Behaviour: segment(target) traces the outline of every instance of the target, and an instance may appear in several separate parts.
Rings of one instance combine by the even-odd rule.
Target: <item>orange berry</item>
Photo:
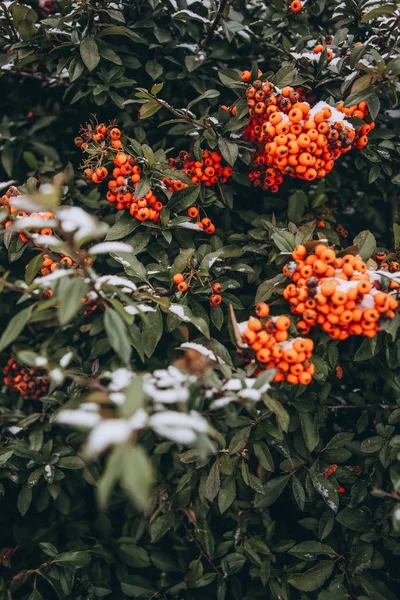
[[[110,137],[114,140],[119,140],[121,136],[121,130],[115,127],[110,130]]]
[[[290,326],[290,320],[288,316],[282,315],[275,321],[275,326],[278,331],[286,331]]]
[[[211,306],[215,306],[213,307],[220,305],[222,302],[222,296],[218,294],[214,294],[210,296],[210,302]]]
[[[173,281],[177,284],[178,284],[184,281],[184,275],[181,273],[176,273],[173,277]]]
[[[302,2],[299,0],[293,0],[290,5],[290,7],[291,11],[295,13],[299,12],[302,8]]]
[[[190,207],[188,210],[188,216],[191,218],[197,218],[199,213],[198,209],[195,207]]]
[[[261,302],[257,304],[255,308],[255,311],[258,317],[265,317],[269,315],[270,309],[268,305],[264,302]]]
[[[188,289],[188,285],[185,281],[181,281],[177,286],[179,291],[183,292],[187,290]]]
[[[222,290],[222,284],[218,282],[214,282],[216,283],[212,284],[212,288],[213,292],[219,294]]]

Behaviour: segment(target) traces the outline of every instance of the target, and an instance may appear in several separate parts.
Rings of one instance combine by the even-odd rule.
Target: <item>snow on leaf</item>
[[[112,241],[110,242],[104,242],[97,244],[89,249],[89,253],[94,255],[99,254],[106,254],[111,252],[115,252],[132,253],[132,246],[131,246],[122,242]]]

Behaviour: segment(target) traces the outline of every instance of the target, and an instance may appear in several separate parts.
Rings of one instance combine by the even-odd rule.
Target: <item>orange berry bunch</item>
[[[250,318],[247,323],[247,327],[242,334],[243,342],[254,350],[256,359],[263,369],[277,369],[273,380],[277,382],[284,381],[294,384],[308,385],[311,381],[315,370],[314,364],[310,360],[315,343],[309,338],[289,338],[288,331],[290,324],[290,320],[288,316],[269,317],[270,310],[268,304],[261,302],[255,306],[256,318]]]
[[[41,274],[44,276],[48,275],[52,272],[59,268],[66,268],[75,267],[76,263],[69,257],[61,254],[57,256],[58,260],[54,260],[47,254],[43,254],[43,264],[40,270]]]
[[[3,370],[5,385],[18,391],[24,399],[34,400],[38,400],[43,396],[47,394],[49,387],[49,377],[42,371],[37,371],[36,369],[22,366],[13,358],[10,358],[5,366]]]
[[[319,102],[313,106],[302,98],[308,98],[311,102],[312,96],[305,96],[304,89],[288,87],[279,90],[270,82],[257,79],[247,89],[246,94],[250,117],[250,122],[246,127],[243,134],[244,139],[255,142],[256,148],[252,158],[254,166],[249,175],[253,185],[276,192],[283,180],[284,175],[309,181],[326,176],[332,169],[336,160],[353,147],[362,148],[368,143],[367,135],[374,126],[373,121],[356,130],[345,116],[350,115],[370,120],[365,101],[350,109],[343,108],[343,102],[336,109],[323,102]],[[248,81],[248,71],[243,71],[242,81]]]
[[[29,216],[33,218],[46,220],[55,219],[55,215],[50,212],[37,212],[28,214],[25,212],[12,205],[12,198],[20,195],[20,193],[16,187],[11,186],[4,195],[0,199],[1,208],[6,210],[16,219]],[[35,233],[39,233],[41,235],[52,235],[53,231],[47,227],[42,227],[44,228],[35,230]],[[29,239],[21,232],[18,237],[25,243],[29,242]],[[4,221],[4,226],[7,228],[14,222],[13,219],[8,219]]]
[[[308,333],[311,327],[320,326],[332,339],[346,340],[350,335],[362,335],[373,338],[379,329],[379,322],[381,318],[392,319],[398,306],[397,300],[390,294],[380,290],[380,277],[374,270],[367,270],[367,266],[360,256],[348,254],[342,257],[337,257],[334,251],[321,243],[315,246],[314,252],[307,254],[306,246],[300,245],[295,248],[292,254],[294,261],[283,268],[283,273],[294,281],[284,289],[284,298],[290,303],[292,314],[301,315],[302,319],[296,324],[300,333]]]
[[[218,183],[225,183],[232,175],[232,167],[222,165],[222,157],[218,152],[205,150],[202,154],[202,160],[198,161],[186,151],[181,151],[177,158],[169,158],[169,165],[172,170],[177,169],[181,170],[189,176],[195,185],[204,184],[207,188]],[[176,180],[170,180],[165,177],[164,182],[168,188],[174,191],[187,187],[187,184]]]
[[[222,302],[222,294],[221,296],[222,288],[222,284],[218,282],[216,282],[212,284],[212,292],[213,292],[210,296],[209,301],[211,306],[214,307],[219,306]]]
[[[173,276],[173,280],[177,287],[180,292],[184,292],[188,290],[189,285],[188,284],[185,280],[185,275],[182,273],[177,273]]]
[[[375,258],[378,264],[380,270],[386,270],[392,273],[394,273],[400,270],[400,262],[392,260],[387,260],[387,256],[385,252],[380,252],[375,255]],[[390,289],[400,289],[400,284],[393,280],[391,280],[389,284]]]
[[[111,123],[107,125],[103,123],[95,124],[91,123],[88,127],[81,129],[81,135],[75,138],[74,141],[75,145],[79,147],[82,151],[86,151],[88,143],[94,142],[99,144],[103,142],[103,146],[113,148],[111,149],[118,150],[122,145],[121,139],[122,134],[121,130]]]
[[[313,49],[313,53],[315,54],[319,54],[323,52],[324,50],[324,46],[321,44],[317,44]],[[332,50],[328,49],[327,50],[327,59],[328,61],[332,60],[333,56]]]
[[[114,205],[117,210],[129,210],[131,215],[140,221],[152,220],[156,222],[159,220],[161,211],[163,207],[163,203],[157,199],[152,191],[147,192],[145,196],[136,200],[135,195],[135,189],[138,183],[141,179],[141,169],[137,164],[136,159],[128,155],[123,151],[119,151],[113,160],[114,168],[112,172],[112,178],[108,182],[108,190],[106,196],[107,200]],[[90,179],[95,183],[101,183],[108,175],[108,170],[104,167],[100,167],[93,173],[91,169],[86,169],[84,174],[86,178]]]

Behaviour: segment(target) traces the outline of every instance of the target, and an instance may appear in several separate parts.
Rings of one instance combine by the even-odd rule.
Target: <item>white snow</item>
[[[108,386],[109,390],[114,391],[120,391],[124,389],[128,386],[135,374],[131,371],[125,368],[120,368],[112,372],[108,371],[104,373],[104,377],[110,379],[110,382]]]
[[[89,249],[89,253],[94,255],[99,254],[104,254],[112,252],[132,253],[132,247],[128,244],[120,242],[104,242],[97,244]]]
[[[190,318],[189,317],[185,315],[184,309],[181,305],[177,304],[171,304],[168,309],[169,311],[177,316],[183,321],[190,322]]]
[[[67,233],[74,233],[74,238],[78,241],[83,239],[86,237],[94,238],[103,237],[109,228],[107,224],[103,222],[100,222],[81,208],[76,206],[65,206],[59,208],[56,212],[62,229]]]
[[[104,283],[110,285],[117,287],[123,287],[122,292],[127,293],[138,290],[136,284],[126,278],[114,275],[105,275],[98,278],[95,283],[95,289],[100,291]]]
[[[38,356],[37,358],[36,356],[34,363],[36,367],[41,367],[47,364],[48,361],[47,360],[45,357],[42,357]]]
[[[73,352],[71,351],[63,355],[64,356],[60,359],[59,363],[61,367],[66,368],[68,365],[73,355]]]
[[[218,360],[214,352],[213,352],[204,346],[198,343],[190,342],[186,342],[182,344],[181,344],[179,348],[182,349],[192,349],[207,357],[212,360],[216,361]],[[226,364],[222,360],[221,358],[220,361],[221,363]]]
[[[182,444],[191,443],[195,442],[198,433],[207,433],[208,429],[208,423],[198,412],[192,411],[188,414],[172,411],[166,411],[152,415],[149,420],[150,425],[157,434]]]
[[[54,383],[59,386],[64,380],[64,375],[62,371],[57,367],[49,371],[49,375]]]

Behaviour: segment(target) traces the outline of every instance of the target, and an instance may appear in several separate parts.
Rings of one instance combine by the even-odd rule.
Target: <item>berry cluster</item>
[[[346,340],[350,335],[362,335],[373,338],[379,329],[379,321],[383,318],[392,319],[398,306],[397,299],[380,289],[380,277],[375,271],[369,270],[360,256],[348,254],[342,257],[337,257],[334,251],[320,243],[315,246],[313,253],[307,254],[306,246],[298,245],[292,253],[294,261],[283,268],[283,273],[294,281],[284,289],[284,296],[289,302],[293,314],[301,315],[302,319],[296,324],[300,333],[308,333],[311,327],[320,326],[332,339]]]
[[[4,221],[4,226],[7,228],[13,224],[15,218],[16,219],[24,217],[28,217],[45,220],[55,219],[55,215],[50,212],[37,212],[29,214],[29,215],[25,212],[12,205],[12,198],[20,195],[19,190],[12,185],[2,197],[1,196],[0,203],[2,208],[8,211],[13,218],[8,219]],[[52,235],[53,231],[47,227],[42,227],[44,228],[35,230],[34,233],[37,233],[41,235]],[[18,237],[25,243],[29,242],[29,239],[21,232]]]
[[[202,152],[202,160],[198,161],[186,151],[181,151],[177,158],[169,158],[169,165],[172,170],[178,169],[187,174],[195,185],[204,184],[207,188],[218,183],[224,184],[232,175],[232,168],[229,166],[222,166],[222,156],[216,151],[211,152],[207,150]],[[188,185],[178,180],[171,180],[165,177],[164,182],[169,189],[176,191]]]
[[[75,267],[76,263],[68,256],[64,255],[57,255],[57,260],[55,260],[47,254],[43,254],[43,263],[40,271],[43,276],[47,275],[59,268],[66,268]]]
[[[319,54],[323,52],[324,50],[324,46],[321,44],[317,44],[313,49],[313,53],[315,54]],[[332,50],[328,49],[327,50],[327,59],[328,61],[332,60],[333,56]]]
[[[353,147],[362,148],[368,143],[367,133],[375,126],[368,114],[366,101],[346,109],[341,102],[336,109],[323,102],[310,106],[315,97],[302,88],[286,87],[279,91],[270,81],[263,81],[259,78],[253,81],[246,91],[250,120],[243,133],[244,139],[254,142],[256,147],[252,158],[253,168],[249,175],[253,185],[276,192],[283,180],[284,175],[309,181],[326,176],[332,169],[336,160]],[[354,116],[370,121],[357,130],[345,117]],[[249,82],[249,71],[243,71],[242,78],[244,82]]]
[[[48,393],[49,386],[49,379],[47,375],[35,369],[22,366],[13,358],[10,358],[5,366],[3,370],[5,385],[18,391],[24,399],[37,400]]]
[[[84,177],[96,184],[101,184],[110,174],[104,163],[111,159],[114,166],[112,173],[112,178],[108,180],[106,198],[118,210],[128,210],[133,217],[140,221],[151,220],[157,222],[160,217],[160,213],[164,204],[150,191],[143,197],[136,199],[134,190],[141,179],[141,169],[135,158],[130,156],[124,151],[121,139],[123,132],[113,124],[106,125],[102,123],[97,125],[82,129],[82,135],[75,139],[75,144],[84,151],[90,150],[90,155],[84,173]],[[92,153],[91,149],[88,144],[96,144],[96,152]]]
[[[197,272],[196,270],[191,270],[191,272],[186,275],[182,273],[177,273],[173,276],[173,280],[177,287],[180,292],[184,292],[188,290],[191,284],[193,279],[198,279]],[[214,282],[211,286],[212,293],[210,294],[209,299],[210,305],[213,307],[219,306],[222,302],[222,284],[218,282]]]
[[[107,125],[102,123],[95,126],[91,125],[87,128],[83,128],[79,137],[75,138],[75,144],[83,150],[90,152],[90,157],[86,162],[84,177],[96,184],[102,183],[108,176],[110,171],[103,164],[111,159],[113,163],[112,178],[108,180],[107,200],[114,205],[117,210],[128,210],[132,216],[140,221],[151,220],[157,222],[160,218],[160,213],[164,205],[150,189],[143,197],[137,198],[136,189],[142,177],[142,170],[138,163],[136,158],[129,156],[123,149],[121,138],[122,134],[120,129],[113,124]],[[228,166],[222,166],[222,156],[217,152],[203,151],[202,161],[197,161],[187,152],[182,151],[177,158],[170,158],[169,167],[173,170],[180,169],[186,173],[196,185],[203,184],[208,187],[216,183],[225,183],[232,174],[232,168]],[[177,179],[171,179],[166,177],[162,180],[165,188],[175,192],[189,185]],[[206,217],[195,223],[208,234],[215,232],[215,225]],[[192,219],[197,219],[199,212],[196,207],[191,207],[187,213]],[[92,151],[95,143],[95,152]]]
[[[314,364],[310,362],[314,345],[313,340],[306,338],[289,338],[288,331],[290,324],[289,316],[269,317],[270,310],[268,304],[261,302],[254,307],[258,318],[249,318],[246,329],[242,334],[242,339],[244,343],[255,351],[255,358],[261,365],[263,369],[277,369],[273,380],[277,382],[284,381],[289,383],[307,385],[311,382],[315,369]]]
[[[121,139],[122,134],[119,128],[115,127],[113,124],[106,125],[102,123],[95,125],[91,123],[88,128],[81,128],[81,135],[75,138],[74,141],[75,145],[79,147],[82,151],[86,151],[87,147],[90,142],[103,143],[104,148],[110,147],[111,149],[118,150],[122,145]]]

